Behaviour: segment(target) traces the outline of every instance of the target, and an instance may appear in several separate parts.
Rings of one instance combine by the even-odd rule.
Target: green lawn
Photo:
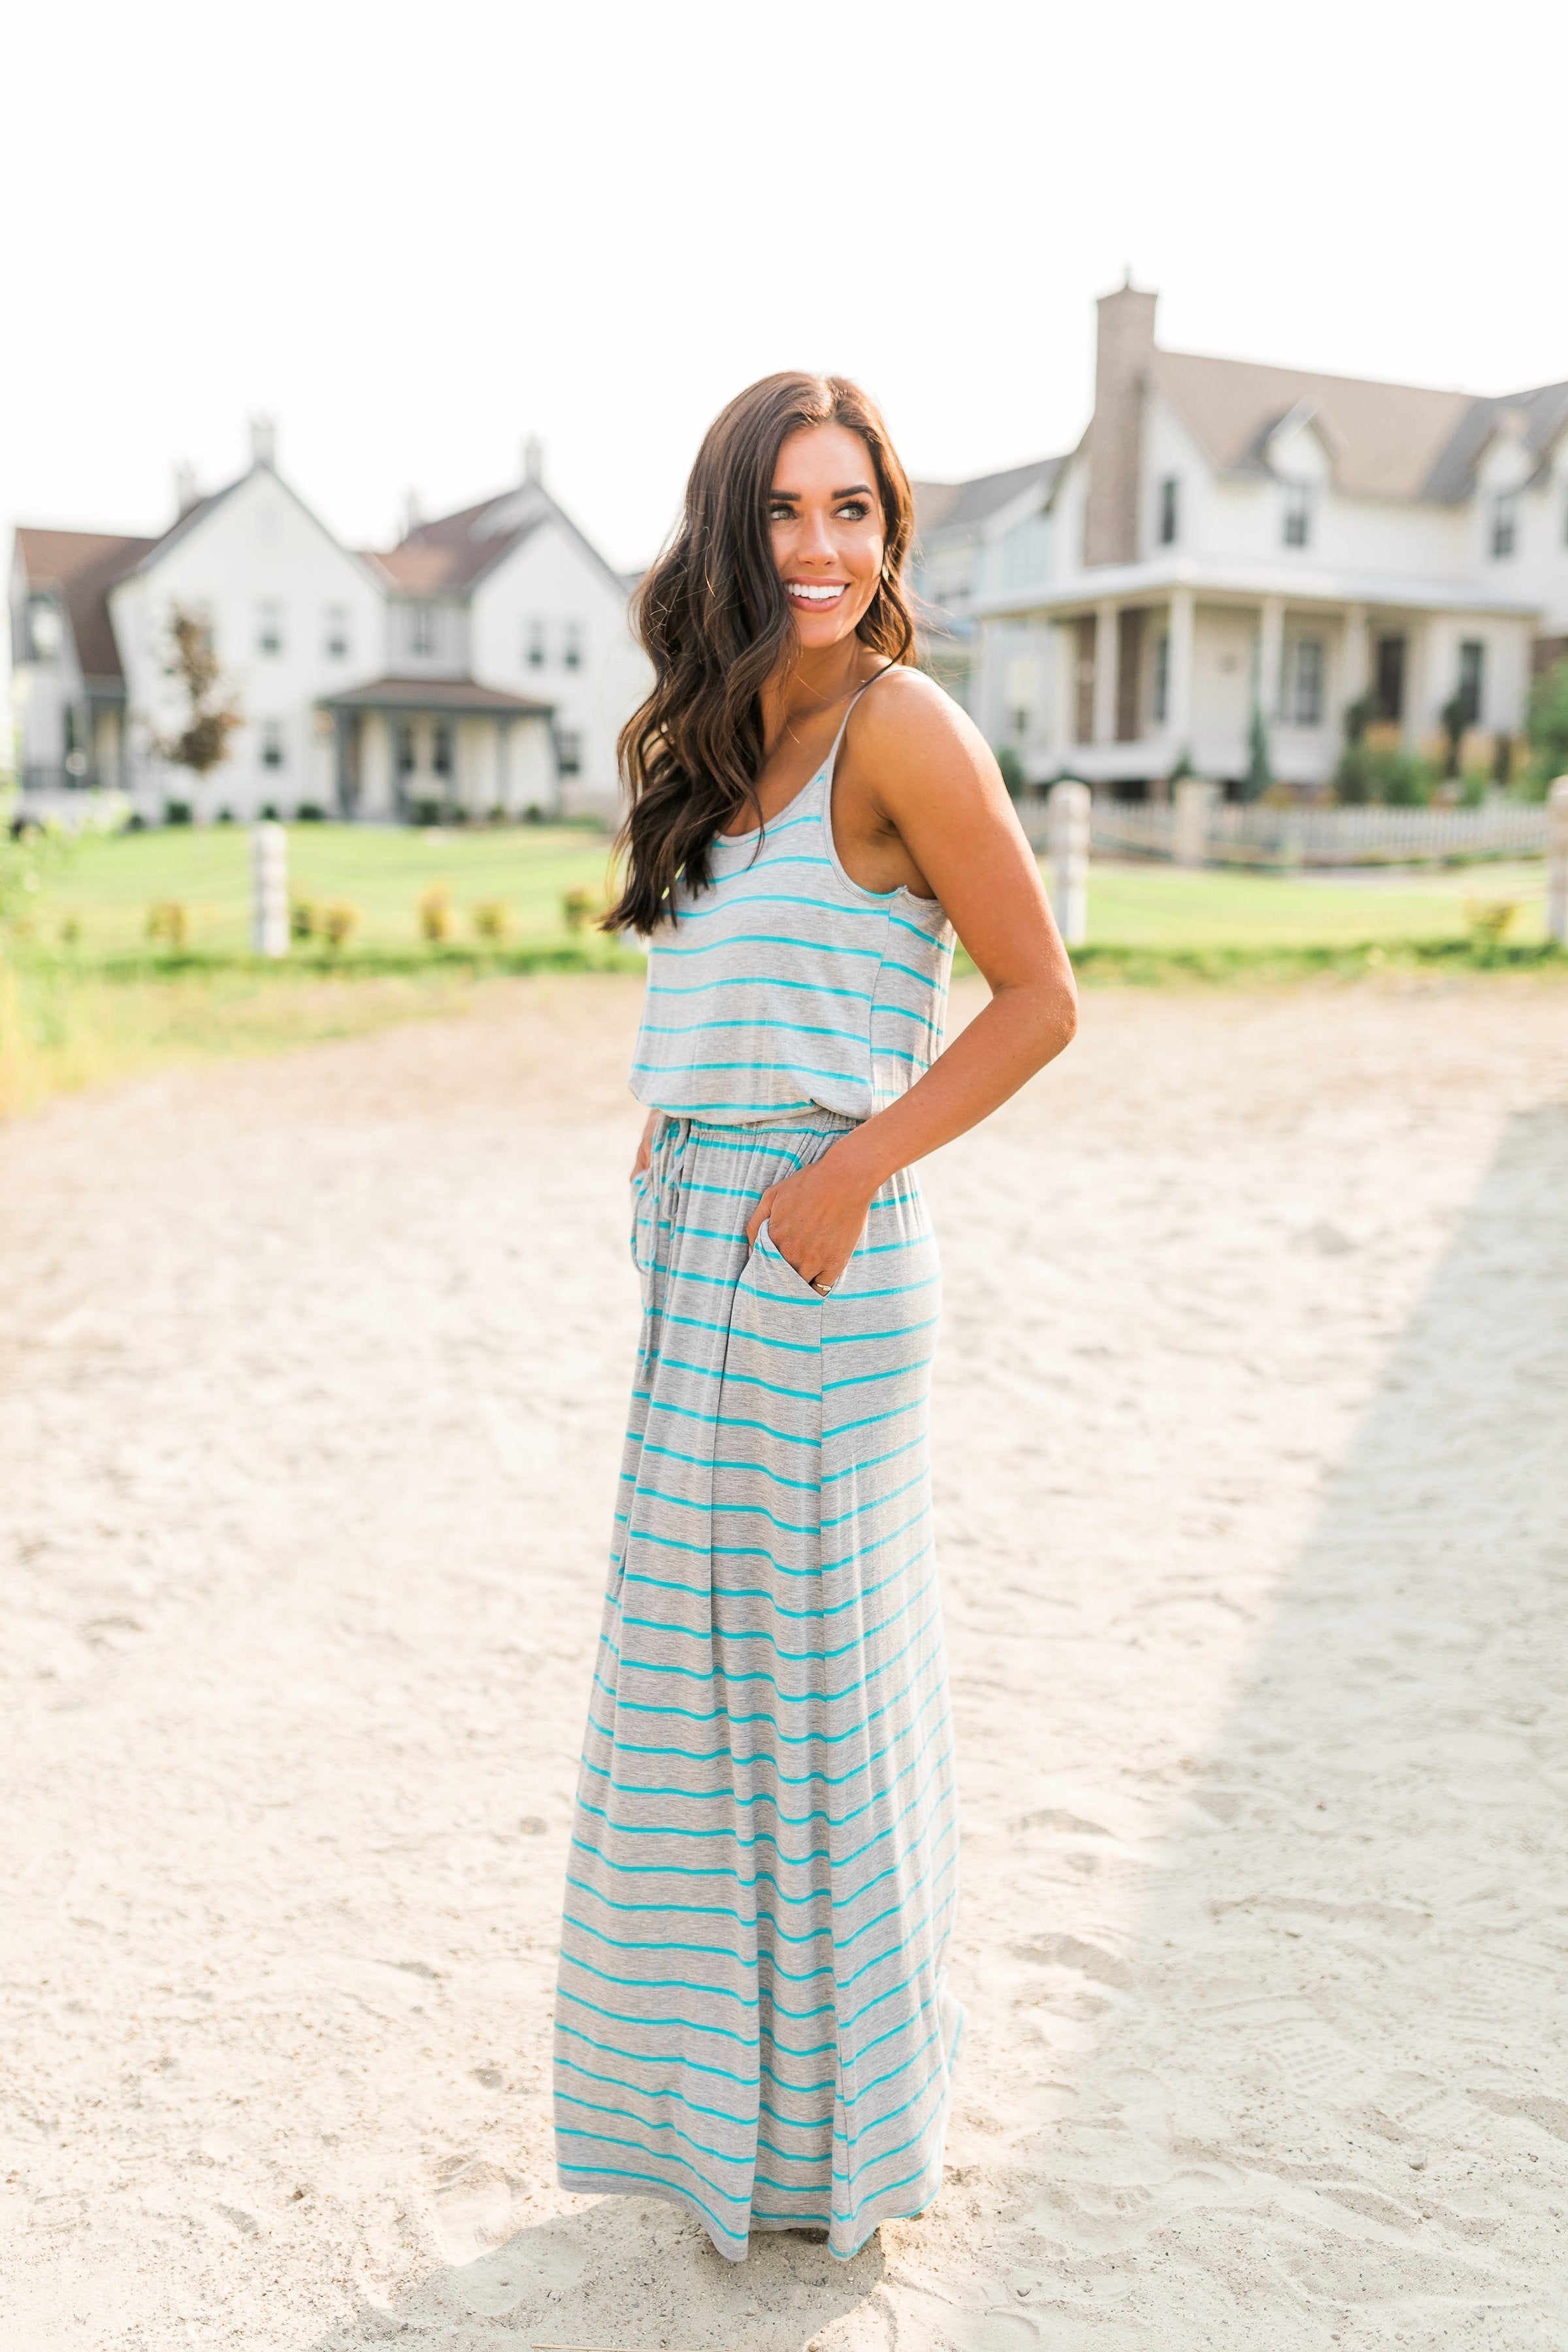
[[[1168,866],[1098,863],[1091,866],[1089,897],[1089,942],[1096,947],[1140,950],[1283,949],[1463,939],[1469,929],[1466,906],[1514,902],[1519,908],[1505,935],[1510,943],[1531,943],[1543,939],[1543,867],[1541,864],[1489,865],[1401,879],[1319,880],[1214,870],[1180,871]]]
[[[1464,940],[1469,929],[1466,904],[1517,903],[1508,943],[1525,947],[1542,938],[1542,866],[1491,866],[1400,878],[1316,879],[1222,871],[1186,872],[1152,865],[1097,863],[1090,871],[1089,944],[1099,950],[1163,952],[1320,949]],[[553,826],[438,831],[306,824],[289,828],[290,888],[293,898],[353,906],[359,918],[350,951],[401,955],[419,949],[418,899],[437,885],[450,893],[453,947],[479,946],[472,909],[481,901],[503,902],[512,947],[543,949],[568,943],[561,900],[570,888],[603,891],[608,848],[602,834],[582,827]],[[86,843],[53,878],[36,923],[37,944],[51,950],[74,929],[74,950],[83,962],[159,953],[146,942],[147,908],[156,901],[176,900],[185,908],[188,951],[243,955],[248,945],[248,835],[240,827],[159,829]]]
[[[546,826],[428,832],[321,824],[288,827],[290,898],[353,906],[359,913],[354,947],[413,950],[420,941],[417,903],[426,889],[443,885],[451,896],[453,941],[474,943],[473,907],[487,900],[505,903],[511,940],[526,945],[566,940],[561,900],[570,888],[602,889],[607,847],[602,834],[584,827]],[[243,827],[160,828],[85,843],[53,878],[38,924],[39,944],[52,947],[73,922],[81,956],[121,955],[145,949],[147,909],[157,901],[178,901],[185,909],[190,950],[242,953],[249,947],[248,834]]]

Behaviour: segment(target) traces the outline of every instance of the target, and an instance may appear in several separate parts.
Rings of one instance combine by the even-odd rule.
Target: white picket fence
[[[1545,855],[1550,817],[1545,805],[1500,801],[1474,808],[1387,807],[1288,808],[1216,802],[1203,814],[1201,858],[1204,863],[1255,866],[1350,866],[1384,864],[1457,863]],[[1174,803],[1120,803],[1095,795],[1090,816],[1091,847],[1101,855],[1172,860],[1178,856],[1178,813]],[[1048,847],[1047,795],[1032,793],[1019,802],[1019,812],[1032,845]]]

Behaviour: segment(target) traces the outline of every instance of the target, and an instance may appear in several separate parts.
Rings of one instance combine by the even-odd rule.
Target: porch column
[[[1372,685],[1369,609],[1361,604],[1348,607],[1345,619],[1343,699],[1347,706],[1359,701]]]
[[[1098,745],[1110,745],[1116,739],[1118,626],[1118,608],[1113,603],[1104,602],[1096,606],[1096,620],[1093,721],[1093,741]]]
[[[1283,600],[1278,597],[1264,597],[1259,607],[1258,705],[1266,724],[1274,724],[1279,717],[1283,631]]]
[[[1047,656],[1047,751],[1054,770],[1059,770],[1065,761],[1071,736],[1074,688],[1072,664],[1074,642],[1070,625],[1057,622],[1048,624]]]
[[[1193,680],[1195,598],[1191,588],[1176,588],[1172,593],[1169,604],[1166,698],[1166,728],[1176,754],[1192,753]]]

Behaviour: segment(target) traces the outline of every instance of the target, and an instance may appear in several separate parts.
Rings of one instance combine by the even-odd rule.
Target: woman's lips
[[[809,609],[829,609],[847,592],[848,583],[809,583],[795,581],[785,581],[786,593],[792,600]]]

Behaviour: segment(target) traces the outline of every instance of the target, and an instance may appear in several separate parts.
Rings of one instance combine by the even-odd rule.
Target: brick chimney
[[[1130,271],[1121,288],[1099,299],[1095,408],[1087,436],[1089,482],[1084,527],[1085,567],[1133,562],[1137,557],[1143,397],[1153,361],[1156,294],[1133,289]]]

